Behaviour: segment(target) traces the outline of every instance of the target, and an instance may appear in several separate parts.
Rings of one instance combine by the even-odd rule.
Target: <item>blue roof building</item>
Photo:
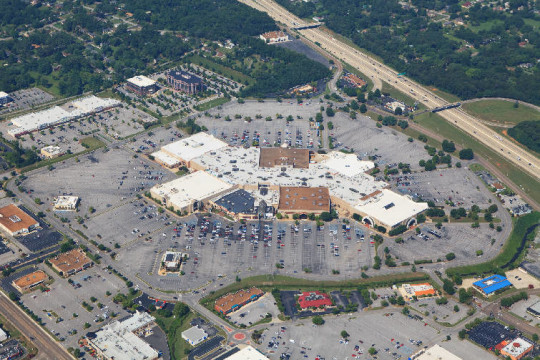
[[[482,293],[487,296],[488,296],[497,291],[504,288],[508,287],[512,285],[509,280],[505,277],[500,275],[493,275],[491,276],[473,283],[473,286]]]

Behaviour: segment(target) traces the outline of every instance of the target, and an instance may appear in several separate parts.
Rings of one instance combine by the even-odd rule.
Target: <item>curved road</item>
[[[396,71],[326,33],[320,29],[314,29],[298,30],[304,37],[336,57],[346,62],[371,78],[388,82],[393,86],[431,109],[448,105],[449,103],[421,85],[404,77],[398,77]],[[457,108],[441,111],[439,115],[504,157],[517,166],[530,174],[536,179],[540,180],[540,159],[513,142],[500,136],[495,132],[472,116]],[[273,19],[291,27],[306,25],[304,21],[289,12],[271,0],[239,0],[239,1],[256,9],[268,13]]]

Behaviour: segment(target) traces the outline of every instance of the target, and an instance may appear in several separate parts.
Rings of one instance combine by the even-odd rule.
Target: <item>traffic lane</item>
[[[5,295],[1,294],[0,297],[0,311],[4,317],[8,320],[38,348],[38,353],[40,356],[44,356],[48,359],[63,360],[73,360],[72,356],[68,354],[66,350],[53,339],[38,325],[31,319],[16,305],[8,299]]]

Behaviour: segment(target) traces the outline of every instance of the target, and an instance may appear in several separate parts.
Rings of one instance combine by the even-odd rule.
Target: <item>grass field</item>
[[[181,337],[181,333],[185,330],[191,327],[190,322],[198,315],[192,311],[187,315],[178,319],[172,316],[168,317],[160,316],[156,311],[151,314],[157,319],[158,324],[167,335],[171,359],[181,360],[182,359],[187,358],[185,350],[189,350],[193,348]]]
[[[205,111],[210,109],[224,104],[232,100],[228,97],[221,97],[219,98],[213,99],[202,104],[195,106],[195,109],[199,111]]]
[[[503,125],[515,125],[523,121],[532,120],[540,120],[540,112],[521,103],[518,108],[514,108],[514,102],[501,100],[481,100],[475,102],[467,103],[462,105],[466,112],[481,119]]]
[[[535,179],[523,171],[519,170],[507,160],[464,132],[449,123],[437,114],[429,112],[415,117],[415,122],[424,127],[442,136],[447,139],[452,140],[458,145],[467,148],[471,148],[475,154],[479,155],[496,166],[513,182],[517,185],[537,202],[540,202],[540,183]]]
[[[184,58],[185,62],[190,62],[202,66],[207,69],[215,72],[230,79],[249,85],[253,84],[255,81],[254,79],[240,72],[205,58],[198,55],[195,55]]]
[[[490,261],[484,263],[473,265],[451,268],[445,272],[450,276],[459,275],[463,276],[489,274],[493,272],[500,267],[508,263],[517,252],[521,244],[522,239],[528,228],[536,224],[540,221],[540,212],[534,212],[532,213],[513,220],[513,229],[508,240],[505,244],[499,255]],[[516,265],[520,261],[515,261],[513,265]]]

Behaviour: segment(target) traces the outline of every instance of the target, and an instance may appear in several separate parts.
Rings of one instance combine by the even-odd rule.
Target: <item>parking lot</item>
[[[38,88],[30,88],[16,91],[9,94],[9,95],[13,101],[9,103],[4,107],[0,107],[0,115],[7,114],[11,112],[29,109],[37,105],[45,103],[54,100],[54,96]]]
[[[291,359],[295,359],[323,357],[327,359],[373,359],[368,353],[369,347],[374,347],[377,351],[377,358],[382,360],[405,359],[422,348],[426,345],[438,342],[445,338],[447,334],[440,334],[430,326],[425,326],[424,322],[407,317],[394,310],[356,313],[351,315],[328,316],[325,324],[321,326],[314,326],[310,319],[297,321],[284,327],[279,324],[268,325],[268,330],[263,333],[262,344],[257,347],[272,359],[279,359],[282,354],[289,354]],[[439,344],[464,359],[495,359],[495,357],[470,343],[454,339]],[[350,335],[348,341],[344,340],[340,334],[343,329]]]
[[[275,304],[275,301],[273,297],[269,292],[264,295],[256,301],[248,304],[244,306],[237,311],[233,312],[229,315],[230,317],[230,321],[236,324],[243,324],[249,326],[256,323],[266,317],[267,314],[271,314],[273,318],[276,318],[279,313],[279,310]]]
[[[477,205],[483,209],[489,207],[494,201],[498,202],[494,196],[489,192],[478,178],[472,172],[465,168],[452,168],[441,170],[410,174],[403,176],[392,176],[392,183],[397,191],[415,198],[421,198],[425,201],[431,200],[438,206],[444,206],[447,201],[452,201],[456,206],[468,209],[473,205]]]
[[[532,295],[526,300],[519,301],[512,305],[510,309],[511,312],[528,321],[531,326],[540,326],[540,318],[532,315],[527,312],[527,308],[531,306],[540,301],[540,297],[536,295]]]
[[[79,212],[65,212],[61,215],[70,218],[88,215],[98,216],[102,212],[128,199],[132,200],[137,193],[150,188],[156,184],[170,180],[175,176],[152,162],[133,158],[133,154],[121,149],[115,149],[107,152],[100,150],[78,158],[79,162],[74,159],[61,163],[57,163],[53,171],[43,168],[33,172],[23,183],[27,190],[33,190],[32,197],[41,199],[44,204],[39,207],[45,211],[51,208],[51,204],[55,196],[68,194],[80,197]],[[91,206],[95,212],[88,212]],[[58,179],[63,179],[60,183]]]
[[[241,277],[261,274],[274,273],[318,278],[322,276],[337,278],[358,274],[363,266],[371,264],[373,246],[360,238],[361,231],[367,238],[370,234],[363,229],[345,231],[337,221],[318,231],[314,223],[306,221],[295,227],[293,222],[249,222],[245,225],[231,223],[216,216],[208,218],[193,215],[175,222],[173,218],[160,220],[162,228],[155,230],[142,228],[149,220],[140,221],[139,233],[132,234],[132,228],[121,225],[111,226],[108,237],[112,239],[128,239],[122,251],[118,254],[117,259],[128,272],[137,273],[153,286],[162,289],[196,289],[205,285],[211,279],[218,281],[219,277],[228,277],[228,282],[237,275]],[[169,249],[175,249],[189,254],[189,258],[183,266],[184,276],[171,275],[164,277],[157,277],[157,271],[163,252]],[[132,211],[137,208],[132,204],[124,207]],[[122,220],[124,215],[117,214],[113,218]],[[138,217],[134,217],[134,222],[139,222]],[[162,219],[166,214],[157,218]]]
[[[448,298],[448,303],[437,305],[436,302],[437,297],[429,297],[425,298],[421,298],[416,302],[415,302],[410,305],[424,315],[425,317],[429,317],[441,323],[448,323],[453,325],[462,319],[468,316],[467,311],[469,307],[456,301],[452,298]],[[457,306],[460,311],[456,312],[453,306]]]
[[[433,224],[423,224],[420,226],[422,236],[410,231],[402,236],[404,243],[398,244],[393,240],[384,242],[383,246],[388,246],[391,255],[398,257],[401,262],[408,261],[412,263],[415,260],[431,260],[435,262],[439,259],[446,261],[445,257],[448,253],[452,252],[456,255],[456,259],[450,262],[451,266],[457,261],[464,262],[478,262],[476,251],[480,250],[484,251],[482,257],[489,258],[498,253],[505,240],[502,234],[491,229],[485,224],[474,230],[469,224],[450,223],[444,225],[441,229],[437,229]],[[438,237],[428,232],[428,230],[438,233],[442,237]],[[492,245],[492,239],[495,240]]]
[[[51,291],[43,292],[36,290],[26,294],[21,297],[23,303],[42,319],[46,327],[59,338],[65,338],[64,346],[78,347],[77,340],[89,331],[96,331],[102,326],[115,318],[121,318],[129,314],[120,307],[122,306],[113,303],[112,299],[119,292],[127,293],[127,288],[123,280],[113,274],[103,270],[96,266],[70,277],[73,281],[73,285],[66,279],[60,277],[45,265],[41,265],[46,272],[55,279],[49,287]],[[94,308],[90,312],[82,306],[83,300]],[[85,330],[85,323],[91,324]],[[90,300],[92,296],[96,298],[94,302]],[[108,290],[112,295],[106,296]]]

